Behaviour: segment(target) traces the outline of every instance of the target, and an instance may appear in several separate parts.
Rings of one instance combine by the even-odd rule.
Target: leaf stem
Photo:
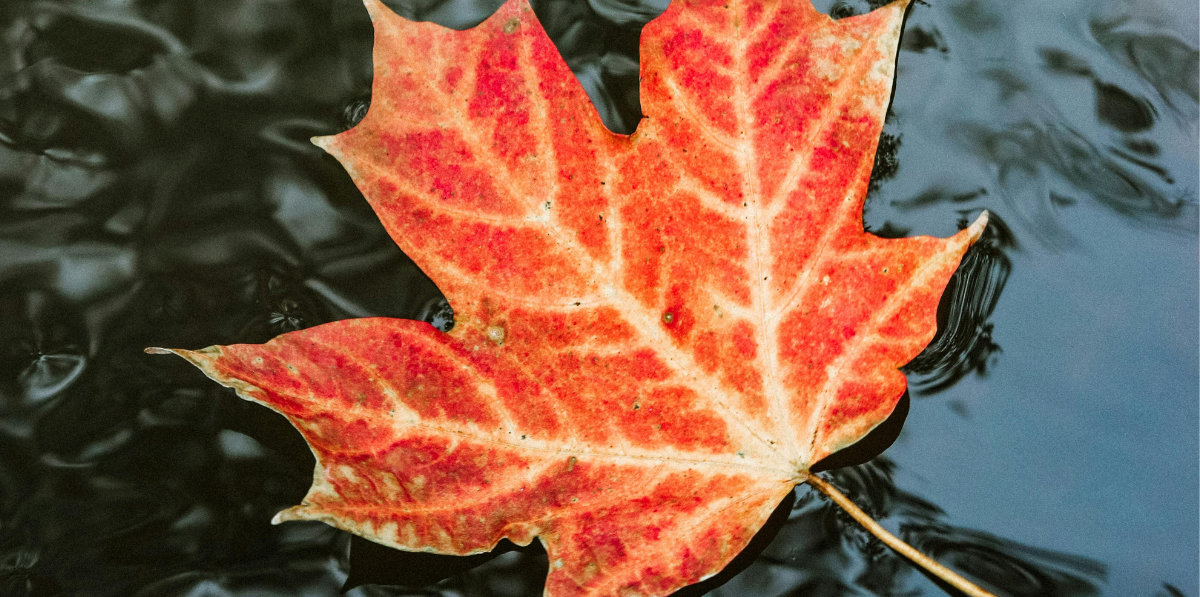
[[[933,575],[971,597],[996,597],[992,593],[988,592],[914,548],[888,531],[857,506],[846,496],[822,478],[814,474],[810,474],[807,479],[808,483],[826,495],[841,507],[853,518],[884,543]]]

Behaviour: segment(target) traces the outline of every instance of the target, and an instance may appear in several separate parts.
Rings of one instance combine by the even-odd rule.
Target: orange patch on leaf
[[[399,549],[466,555],[491,549],[502,537],[524,544],[540,536],[551,559],[546,595],[663,595],[718,572],[744,547],[779,502],[818,460],[862,437],[887,417],[906,387],[899,368],[921,351],[934,334],[936,306],[946,283],[987,218],[950,238],[880,239],[862,231],[862,205],[890,92],[904,0],[861,16],[833,21],[802,0],[676,1],[642,31],[641,96],[646,117],[632,136],[609,132],[524,0],[510,0],[480,26],[461,32],[404,20],[375,0],[366,1],[376,30],[374,97],[368,115],[350,131],[315,141],[343,163],[396,242],[442,289],[456,312],[456,326],[448,334],[414,321],[379,318],[342,321],[284,335],[265,344],[176,351],[217,381],[286,415],[311,443],[319,465],[304,503],[280,513],[275,520],[317,519]]]

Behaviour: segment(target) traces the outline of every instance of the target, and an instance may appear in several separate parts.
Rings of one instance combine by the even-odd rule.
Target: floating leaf
[[[407,20],[368,0],[376,34],[374,84],[369,112],[352,130],[315,141],[341,161],[397,243],[444,292],[455,312],[455,327],[446,334],[423,322],[382,318],[341,321],[280,336],[266,344],[175,351],[242,396],[283,413],[305,435],[318,459],[312,487],[301,505],[281,512],[275,520],[319,520],[398,549],[466,555],[490,550],[502,537],[523,545],[539,537],[550,558],[547,595],[662,595],[715,574],[745,546],[781,500],[821,459],[861,438],[890,414],[907,384],[899,370],[934,336],[937,300],[967,247],[979,236],[987,217],[951,238],[882,239],[863,231],[861,210],[887,104],[905,2],[834,22],[802,0],[677,1],[642,31],[641,96],[646,117],[629,137],[608,131],[524,0],[510,0],[480,26],[462,32]]]

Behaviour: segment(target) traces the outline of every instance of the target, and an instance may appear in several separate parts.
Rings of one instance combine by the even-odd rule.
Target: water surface
[[[142,355],[141,348],[264,341],[277,334],[337,319],[378,315],[425,319],[445,327],[452,317],[438,291],[392,243],[340,167],[305,140],[351,127],[370,103],[370,28],[363,7],[353,0],[113,0],[82,3],[9,0],[0,14],[0,595],[337,595],[345,584],[353,595],[539,595],[546,562],[536,548],[466,561],[399,556],[313,522],[269,526],[273,513],[298,502],[311,480],[312,455],[284,419],[233,396],[182,362]],[[1002,595],[1198,597],[1198,360],[1198,8],[1186,0],[1019,1],[927,0],[909,13],[898,64],[896,89],[864,222],[882,236],[952,233],[982,208],[994,215],[987,237],[971,251],[942,304],[939,339],[910,366],[909,414],[894,445],[875,460],[826,473],[863,507],[910,541]],[[717,595],[942,595],[942,589],[871,538],[824,499],[800,487]],[[544,0],[534,6],[611,129],[629,133],[638,120],[636,42],[640,25],[666,7],[663,2]],[[493,0],[394,1],[401,13],[461,28],[488,16]],[[818,8],[840,17],[869,9],[868,2],[821,1]]]

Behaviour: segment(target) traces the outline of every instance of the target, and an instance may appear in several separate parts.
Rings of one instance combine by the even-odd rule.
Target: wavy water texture
[[[901,97],[893,107],[911,129],[949,142],[931,152],[912,137],[898,157],[910,170],[931,171],[935,164],[953,160],[955,169],[901,195],[874,202],[875,217],[903,222],[905,212],[940,203],[966,208],[996,199],[1005,206],[997,212],[1031,240],[1059,250],[1079,243],[1069,223],[1075,210],[1100,207],[1144,226],[1196,235],[1198,177],[1178,160],[1196,145],[1197,87],[1195,42],[1187,42],[1187,27],[1173,27],[1169,13],[1118,3],[1046,3],[1033,7],[1020,19],[1010,18],[992,3],[957,2],[939,11],[918,11],[907,27],[904,48],[915,54],[912,66],[926,72],[908,91],[916,103]],[[852,15],[854,5],[838,1],[833,8]],[[945,108],[952,106],[955,116],[947,118]]]
[[[336,595],[348,576],[348,536],[315,523],[269,526],[271,515],[299,500],[311,479],[312,455],[286,422],[213,386],[185,364],[165,365],[140,354],[143,346],[253,342],[336,319],[377,315],[423,319],[447,329],[454,318],[437,289],[393,244],[343,172],[306,139],[347,129],[361,118],[370,102],[371,32],[366,13],[353,2],[167,0],[88,4],[11,0],[0,9],[0,595]],[[961,212],[987,208],[1012,234],[977,243],[942,305],[939,338],[910,366],[915,402],[979,412],[1003,397],[960,392],[1023,351],[1043,350],[1018,340],[1074,332],[1007,319],[1007,328],[991,322],[1028,268],[1099,241],[1077,222],[1108,216],[1165,244],[1194,238],[1196,229],[1197,43],[1190,3],[996,3],[966,0],[916,6],[908,21],[898,68],[900,82],[865,223],[879,235],[952,233]],[[1006,528],[964,528],[964,511],[942,512],[879,462],[834,472],[834,482],[911,542],[1016,595],[1197,595],[1193,570],[1156,569],[1140,584],[1111,584],[1095,561],[1006,539]],[[942,594],[816,496],[804,492],[774,530],[778,536],[721,592],[726,595]],[[612,131],[629,132],[638,121],[636,33],[666,2],[535,2],[538,13]],[[357,588],[350,595],[537,595],[547,562],[539,553],[513,551],[426,589]],[[462,28],[483,20],[498,1],[391,2],[404,14]],[[1080,310],[1103,297],[1075,297],[1046,288],[1046,302]],[[1106,560],[1109,579],[1141,569],[1136,553]],[[988,483],[973,471],[919,470],[924,477],[958,478],[963,486]],[[1152,460],[1140,462],[1147,484],[1184,473]],[[868,2],[825,2],[822,9],[843,16],[868,10]],[[1095,497],[1101,521],[1128,498]],[[1196,437],[1156,436],[1149,440],[1159,452]],[[1159,545],[1165,551],[1192,553],[1194,538]],[[1037,384],[1071,372],[1023,370]],[[1154,293],[1191,281],[1164,273]],[[1035,438],[1034,449],[1054,452],[1059,438]],[[1069,505],[1044,500],[1038,507],[1066,516]],[[1147,332],[1123,338],[1130,346],[1152,341]],[[1049,396],[1030,419],[1055,412]],[[357,583],[405,581],[366,574]],[[1105,435],[1124,421],[1100,417]],[[1158,426],[1174,414],[1143,414]],[[983,449],[953,444],[947,452]]]

